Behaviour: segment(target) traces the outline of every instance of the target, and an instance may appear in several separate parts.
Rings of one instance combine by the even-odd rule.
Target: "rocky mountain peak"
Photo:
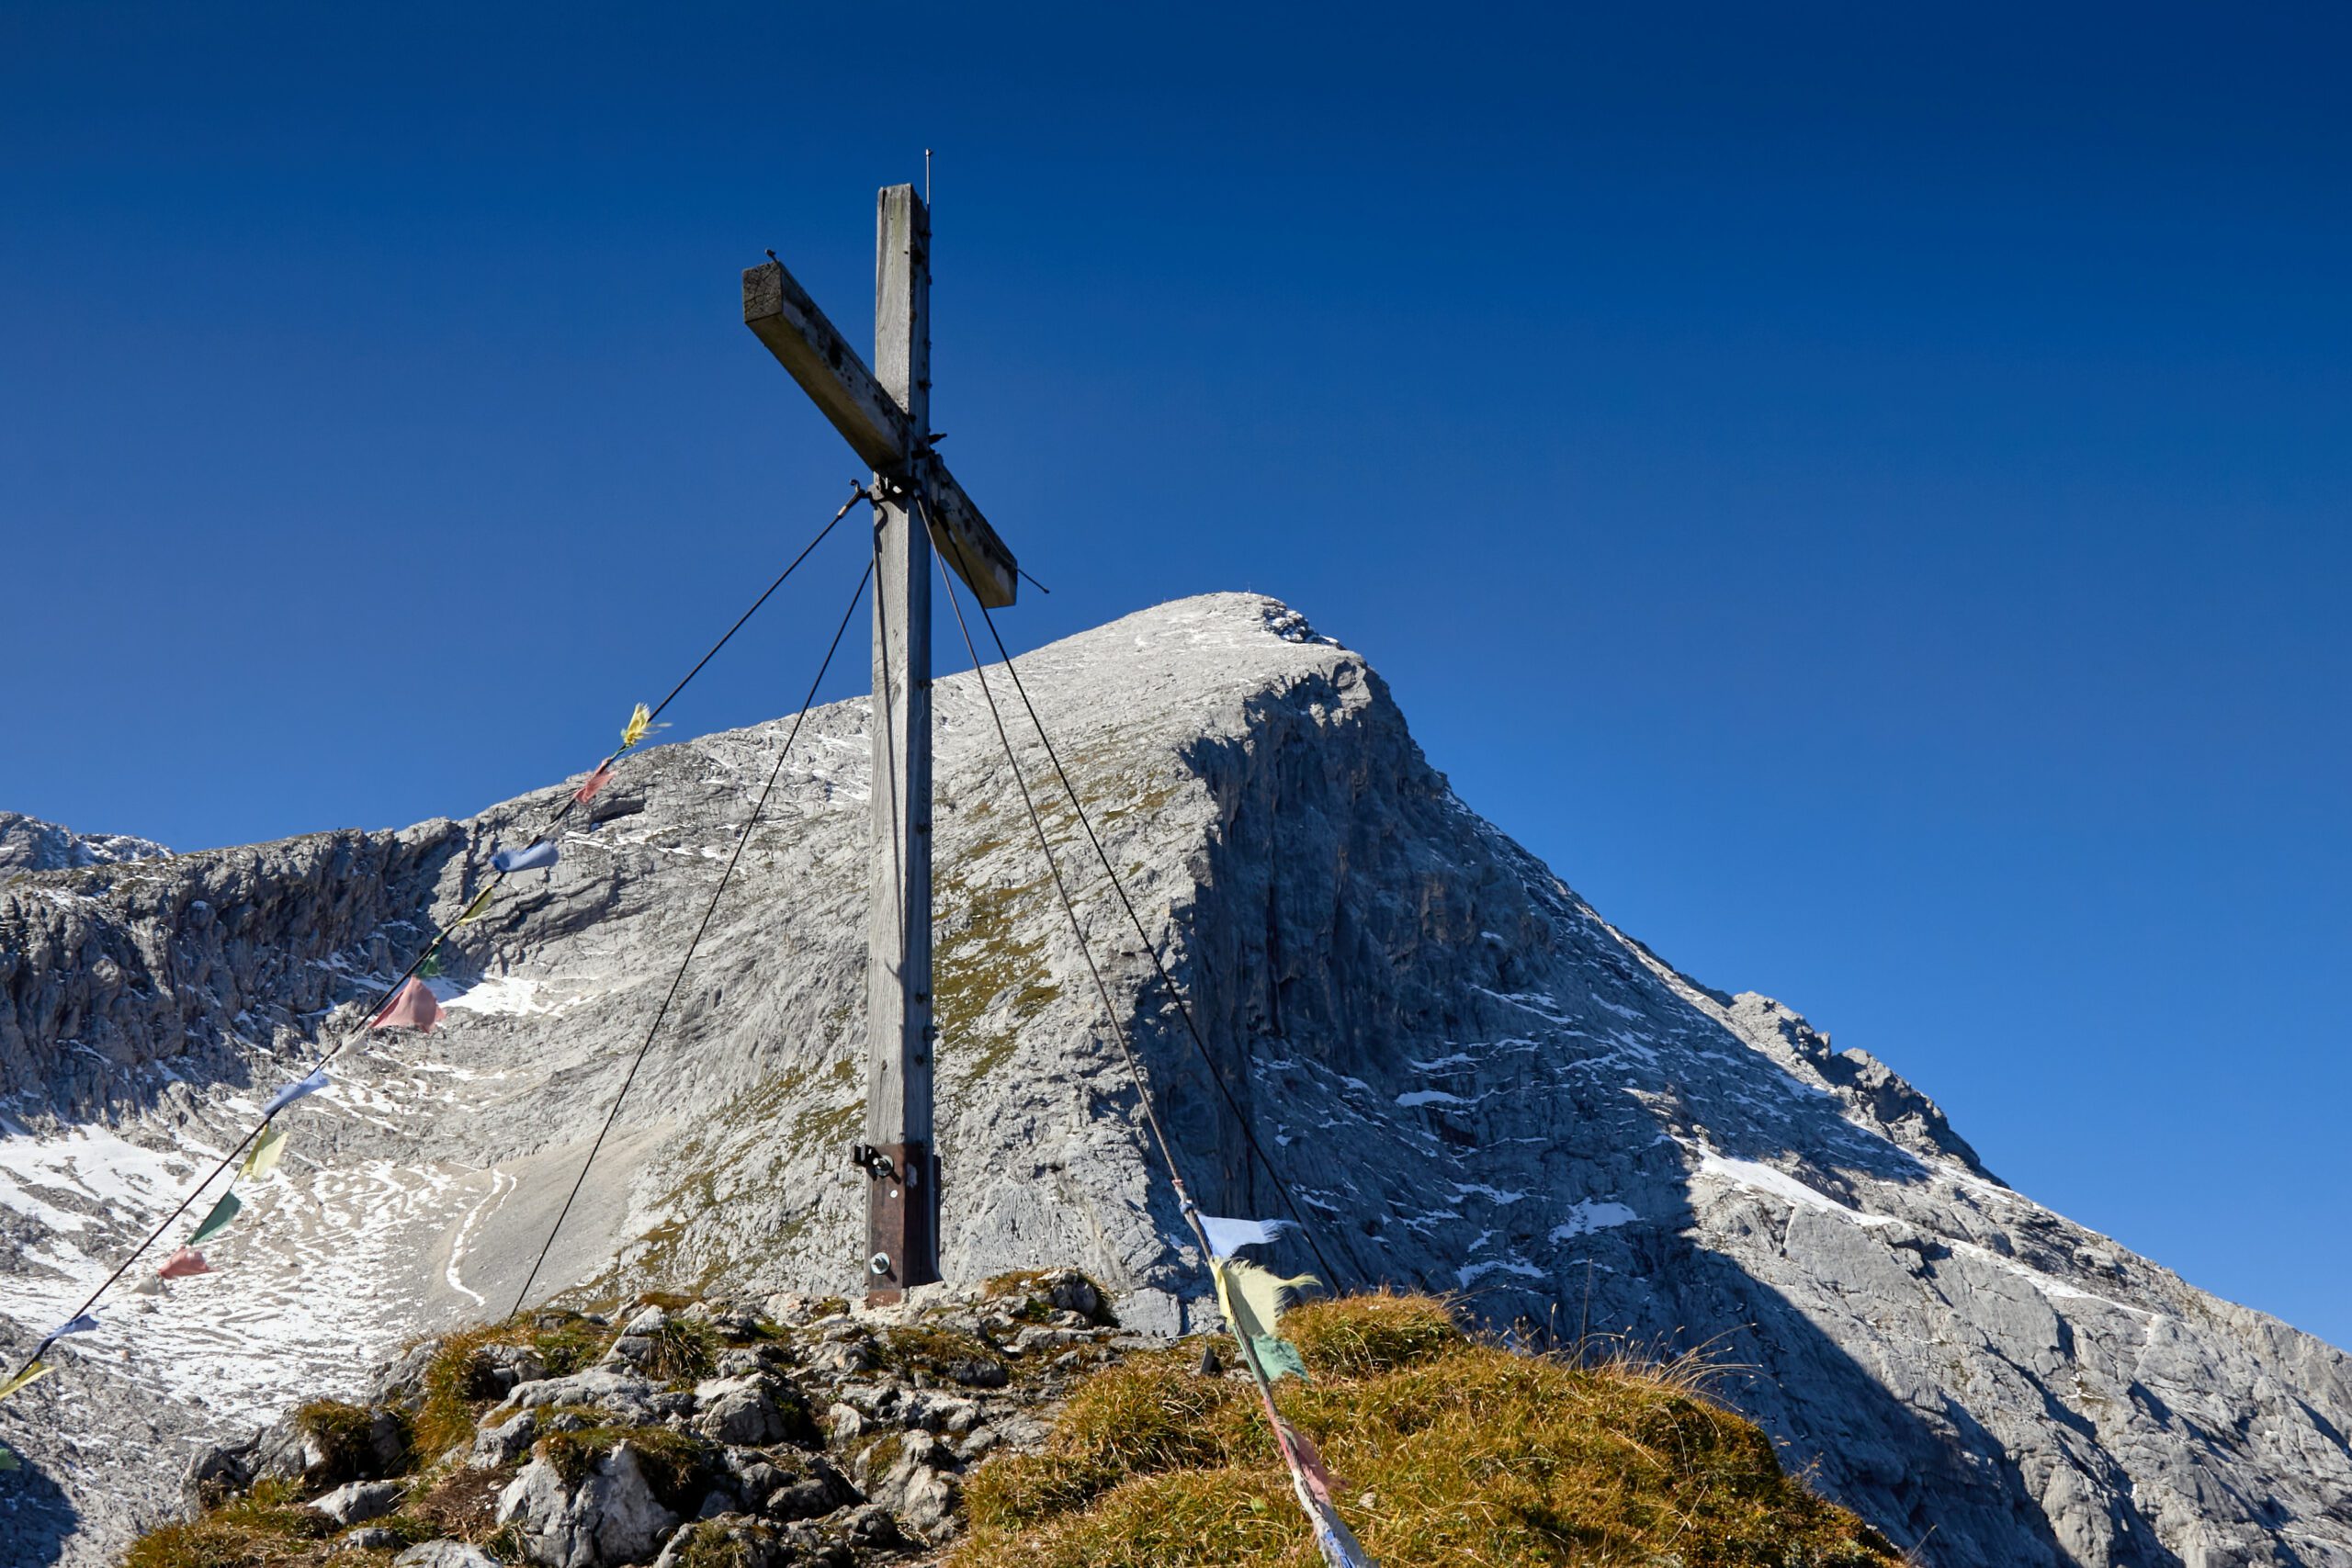
[[[1385,685],[1360,657],[1262,595],[1216,594],[1160,605],[1022,656],[1022,675],[1204,1044],[1197,1047],[1056,790],[1038,800],[1193,1191],[1212,1213],[1277,1217],[1295,1198],[1339,1286],[1383,1281],[1453,1292],[1490,1325],[1711,1348],[1742,1369],[1724,1388],[1838,1500],[1935,1564],[2352,1562],[2352,1370],[2335,1348],[2201,1292],[1994,1180],[1926,1094],[1767,998],[1709,991],[1623,933],[1460,797],[1423,757]],[[784,739],[778,722],[633,755],[552,870],[523,877],[455,943],[436,986],[449,1018],[432,1036],[372,1037],[293,1123],[295,1153],[214,1249],[217,1274],[155,1290],[90,1340],[98,1351],[0,1411],[78,1544],[170,1497],[179,1451],[355,1377],[368,1350],[507,1309]],[[15,1134],[0,1141],[0,1314],[21,1348],[278,1083],[481,886],[488,859],[566,784],[461,819],[127,863],[0,888],[0,1089]],[[846,1155],[862,1116],[867,703],[812,712],[658,1043],[541,1277],[583,1303],[649,1289],[837,1293],[856,1286],[863,1196]],[[1112,1292],[1122,1324],[1163,1335],[1204,1322],[1204,1275],[1140,1126],[1136,1101],[969,672],[937,682],[936,924],[945,1266],[952,1280],[1072,1264]],[[1282,1177],[1279,1190],[1243,1140],[1228,1096]],[[1021,768],[1043,784],[1044,750],[1015,728]],[[1277,1259],[1285,1271],[1323,1267],[1296,1235]]]

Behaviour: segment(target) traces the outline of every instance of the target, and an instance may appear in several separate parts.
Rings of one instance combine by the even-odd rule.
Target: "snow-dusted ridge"
[[[1023,671],[1170,967],[1346,1284],[1381,1279],[1453,1291],[1498,1324],[1589,1323],[1644,1344],[1704,1344],[1750,1372],[1724,1386],[1838,1497],[1937,1564],[2352,1562],[2352,1376],[2335,1348],[2204,1293],[2000,1184],[1918,1089],[1763,997],[1711,992],[1611,926],[1430,770],[1375,673],[1273,600],[1229,593],[1165,604],[1023,657]],[[288,1398],[348,1389],[370,1352],[413,1333],[505,1308],[648,1019],[785,727],[768,724],[633,756],[550,877],[530,876],[458,941],[437,987],[449,1017],[432,1037],[377,1036],[292,1116],[295,1152],[213,1252],[220,1272],[135,1296],[63,1372],[0,1408],[0,1436],[28,1455],[23,1479],[0,1478],[0,1561],[88,1561],[166,1502],[185,1448]],[[488,856],[553,790],[458,821],[21,876],[0,891],[0,1318],[11,1350],[35,1338],[249,1110],[479,887]],[[674,1282],[839,1291],[854,1285],[861,1194],[844,1156],[860,1113],[866,703],[814,712],[681,1000],[548,1267],[556,1285]],[[1201,1276],[1136,1122],[1134,1103],[968,675],[937,683],[941,1118],[950,1273],[1080,1263],[1119,1293],[1129,1323],[1178,1327],[1200,1313]],[[1052,793],[1040,796],[1201,1201],[1224,1213],[1282,1213]],[[1315,1266],[1295,1237],[1278,1262]]]

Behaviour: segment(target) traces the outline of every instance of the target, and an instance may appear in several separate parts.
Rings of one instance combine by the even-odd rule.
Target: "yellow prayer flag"
[[[1274,1337],[1282,1312],[1295,1300],[1302,1287],[1320,1283],[1309,1274],[1284,1279],[1246,1260],[1218,1259],[1212,1262],[1221,1309],[1236,1332],[1253,1340],[1261,1337]]]
[[[48,1374],[53,1369],[46,1362],[36,1360],[0,1386],[0,1399],[5,1399]]]
[[[258,1179],[266,1176],[276,1168],[281,1156],[287,1135],[283,1128],[273,1122],[248,1154],[240,1170],[240,1179]]]
[[[493,896],[494,887],[485,886],[453,922],[450,928],[453,931],[475,919],[486,910]]]
[[[651,726],[651,717],[647,705],[639,702],[635,706],[621,735],[621,748],[624,751],[637,745],[649,731]]]

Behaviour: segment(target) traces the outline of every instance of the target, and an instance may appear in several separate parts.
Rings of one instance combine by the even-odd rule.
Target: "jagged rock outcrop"
[[[145,839],[118,834],[80,834],[63,827],[13,811],[0,810],[0,877],[12,873],[68,870],[164,856],[171,852],[164,845]]]
[[[1074,1380],[1131,1351],[1162,1344],[1055,1303],[1093,1287],[1072,1271],[1007,1275],[969,1287],[930,1286],[892,1308],[854,1313],[842,1297],[648,1303],[620,1318],[552,1311],[418,1345],[375,1372],[365,1406],[309,1404],[242,1441],[201,1449],[188,1464],[189,1517],[221,1533],[156,1545],[167,1561],[211,1561],[234,1537],[235,1522],[202,1521],[202,1513],[277,1477],[297,1487],[275,1494],[283,1548],[330,1562],[352,1546],[403,1547],[406,1568],[478,1568],[469,1551],[537,1568],[697,1568],[714,1562],[775,1568],[874,1568],[926,1555],[962,1531],[960,1477],[991,1454],[1034,1450]],[[369,1439],[386,1427],[412,1438],[393,1450]]]
[[[2352,1564],[2352,1368],[2335,1348],[2207,1294],[2001,1185],[1918,1090],[1765,998],[1708,992],[1622,933],[1453,795],[1368,666],[1269,599],[1221,594],[1159,607],[1024,657],[1022,671],[1209,1049],[1201,1058],[1053,787],[1038,797],[1196,1193],[1226,1213],[1281,1213],[1216,1089],[1222,1079],[1306,1205],[1337,1274],[1458,1290],[1491,1322],[1594,1329],[1697,1344],[1751,1370],[1724,1391],[1817,1470],[1822,1487],[1935,1564]],[[441,1032],[371,1040],[296,1122],[297,1156],[214,1252],[219,1273],[146,1296],[71,1372],[18,1396],[0,1422],[88,1539],[176,1483],[98,1445],[133,1432],[156,1453],[358,1372],[352,1351],[509,1305],[783,737],[774,724],[635,756],[550,874],[524,876],[450,953]],[[178,1184],[298,1057],[481,886],[489,854],[561,797],[555,788],[461,821],[24,876],[0,892],[0,1089],[17,1134],[0,1142],[0,1222],[17,1248],[0,1298],[18,1348]],[[713,1289],[854,1289],[862,1194],[844,1156],[860,1117],[866,705],[814,712],[663,1034],[541,1280],[610,1294],[661,1281]],[[1203,1282],[970,675],[938,682],[940,1118],[950,1275],[1076,1262],[1113,1291],[1125,1323],[1167,1331],[1197,1321]],[[87,1438],[42,1430],[69,1381],[107,1416]]]

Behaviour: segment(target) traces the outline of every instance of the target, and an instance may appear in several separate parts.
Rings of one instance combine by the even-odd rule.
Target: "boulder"
[[[808,1431],[808,1424],[805,1407],[796,1391],[772,1378],[758,1376],[706,1381],[694,1389],[695,1428],[713,1440],[732,1446],[757,1446],[778,1442]]]
[[[440,1540],[412,1546],[393,1560],[393,1568],[501,1568],[497,1562],[474,1546],[452,1540]]]
[[[623,1441],[600,1457],[577,1487],[569,1487],[552,1465],[540,1459],[526,1464],[498,1497],[495,1513],[497,1523],[516,1525],[525,1558],[541,1568],[603,1568],[645,1561],[680,1520],[656,1498],[634,1450]]]
[[[438,1341],[425,1340],[413,1346],[378,1371],[370,1383],[370,1402],[413,1407],[421,1404],[424,1396],[424,1381],[427,1369],[439,1348]]]
[[[398,1508],[407,1490],[402,1483],[394,1481],[364,1481],[346,1483],[313,1500],[307,1506],[338,1526],[348,1527],[383,1517]]]
[[[956,1461],[952,1452],[925,1431],[916,1430],[904,1436],[887,1472],[871,1479],[866,1491],[874,1502],[888,1509],[928,1541],[935,1544],[956,1531],[961,1486],[951,1472]]]
[[[251,1483],[256,1443],[251,1440],[242,1444],[208,1446],[198,1449],[191,1457],[183,1475],[182,1496],[185,1511],[192,1517]]]
[[[525,1410],[494,1426],[485,1425],[478,1430],[466,1462],[474,1469],[492,1469],[517,1461],[527,1452],[538,1434],[539,1421],[535,1412]]]
[[[689,1415],[695,1406],[692,1394],[670,1392],[650,1380],[604,1368],[596,1368],[559,1378],[549,1378],[520,1384],[490,1416],[502,1420],[514,1409],[537,1409],[558,1404],[577,1404],[601,1407],[634,1424],[655,1424],[673,1415]]]

